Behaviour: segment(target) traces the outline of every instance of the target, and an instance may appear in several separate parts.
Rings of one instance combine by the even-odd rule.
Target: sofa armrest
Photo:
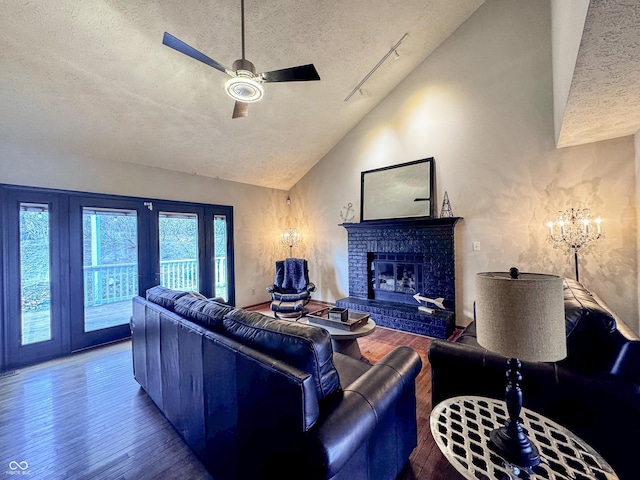
[[[355,453],[372,434],[382,419],[393,411],[404,394],[412,394],[414,398],[413,404],[413,428],[415,428],[415,379],[421,369],[422,363],[419,355],[410,347],[399,347],[392,351],[345,389],[342,396],[334,401],[321,416],[314,429],[312,454],[316,463],[326,469],[327,478],[331,478],[353,457]]]
[[[273,284],[266,287],[266,291],[269,293],[274,293],[276,290],[276,288],[274,284]]]
[[[316,286],[313,282],[309,282],[305,290],[310,293],[316,291]]]
[[[640,341],[628,341],[621,348],[611,373],[637,386],[640,386]]]

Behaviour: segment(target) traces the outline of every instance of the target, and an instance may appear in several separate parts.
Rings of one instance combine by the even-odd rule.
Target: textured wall
[[[264,288],[273,282],[275,259],[283,257],[286,252],[277,242],[279,233],[286,224],[286,192],[238,183],[185,174],[120,162],[84,158],[56,157],[51,154],[44,155],[10,147],[7,143],[0,143],[0,183],[14,184],[92,192],[214,204],[230,205],[234,207],[235,273],[236,283],[236,304],[241,307],[270,299]],[[255,295],[251,295],[251,289],[255,289]]]
[[[447,190],[454,215],[464,217],[456,232],[457,322],[463,324],[470,320],[475,293],[475,273],[517,267],[521,270],[573,276],[572,258],[546,244],[546,223],[558,209],[587,206],[604,219],[605,239],[580,260],[581,281],[600,294],[631,327],[638,330],[634,140],[630,137],[557,150],[554,146],[550,5],[548,1],[520,2],[489,0],[314,167],[290,192],[298,207],[298,223],[308,231],[305,254],[309,259],[312,276],[318,287],[316,298],[335,301],[348,293],[347,238],[339,213],[350,201],[359,212],[360,171],[435,156],[439,203]],[[472,251],[472,241],[480,241],[481,251]]]

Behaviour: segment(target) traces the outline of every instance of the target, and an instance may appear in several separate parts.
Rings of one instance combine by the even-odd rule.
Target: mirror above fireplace
[[[436,217],[435,172],[435,162],[433,157],[367,171],[361,172],[361,221],[413,217]]]

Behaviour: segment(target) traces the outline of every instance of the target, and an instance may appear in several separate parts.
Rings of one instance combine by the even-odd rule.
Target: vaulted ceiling
[[[224,92],[225,74],[162,45],[165,30],[227,67],[241,56],[240,0],[72,0],[61,2],[35,2],[27,0],[0,1],[0,141],[37,152],[128,162],[285,190],[289,189],[393,89],[478,8],[485,0],[410,0],[245,0],[246,57],[260,72],[313,63],[322,81],[265,84],[265,98],[249,107],[249,117],[232,120],[233,100]],[[404,34],[409,34],[398,49],[399,59],[391,55],[348,102],[343,100]],[[564,118],[572,116],[570,102]],[[589,70],[588,50],[584,62]]]
[[[482,4],[484,0],[393,0],[372,2],[368,0],[245,0],[246,57],[260,72],[313,63],[322,81],[266,84],[264,100],[250,105],[248,118],[231,119],[234,102],[223,90],[228,76],[161,44],[164,31],[170,33],[229,68],[241,55],[241,21],[240,0],[81,0],[41,2],[11,0],[0,2],[0,103],[2,140],[61,154],[129,162],[275,188],[289,189],[384,97]],[[392,55],[363,86],[363,96],[357,95],[345,103],[344,98],[405,33],[409,34],[398,50],[398,61]]]

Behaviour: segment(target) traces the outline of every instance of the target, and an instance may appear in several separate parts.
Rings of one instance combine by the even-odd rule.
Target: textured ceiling
[[[228,67],[241,56],[240,1],[213,0],[81,0],[51,1],[3,0],[0,4],[0,141],[49,154],[123,161],[286,190],[290,188],[407,75],[482,4],[485,0],[348,0],[246,0],[246,57],[262,72],[313,62],[323,80],[317,82],[265,84],[265,99],[249,107],[249,117],[231,120],[233,102],[223,90],[227,76],[161,44],[165,30]],[[364,96],[356,95],[347,103],[342,100],[405,32],[410,34],[398,49],[401,58],[395,62],[392,55],[363,87]]]
[[[558,143],[558,147],[563,147],[604,140],[633,134],[640,129],[640,0],[591,0],[589,7]]]
[[[130,162],[211,177],[288,190],[403,79],[482,4],[485,0],[369,0],[246,0],[246,56],[261,72],[314,62],[322,81],[267,84],[264,101],[249,106],[249,117],[231,120],[233,102],[224,92],[225,75],[161,44],[166,30],[229,68],[240,55],[240,0],[137,0],[70,0],[55,2],[6,0],[0,1],[0,141],[35,153]],[[558,145],[569,146],[632,134],[640,129],[640,0],[591,0]],[[405,32],[409,35],[399,48],[400,60],[389,58],[363,87],[364,96],[354,95],[347,103],[342,100]]]

